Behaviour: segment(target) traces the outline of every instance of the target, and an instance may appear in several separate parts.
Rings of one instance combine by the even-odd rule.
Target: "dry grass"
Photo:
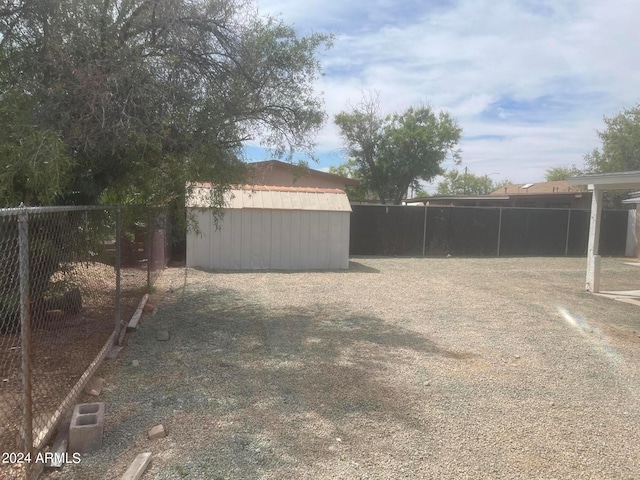
[[[107,422],[103,449],[78,465],[47,476],[56,479],[118,479],[138,452],[153,451],[154,459],[144,479],[408,478],[639,478],[637,447],[640,443],[640,308],[583,293],[585,259],[549,258],[455,259],[355,258],[348,272],[282,273],[250,273],[186,271],[172,268],[160,280],[160,309],[130,340],[130,346],[116,362],[105,365],[102,373],[109,381],[102,398],[107,404]],[[603,287],[637,289],[640,269],[611,258],[604,261]],[[169,431],[167,439],[147,441],[146,430],[161,421]],[[172,338],[167,342],[156,341],[156,330],[168,326]]]

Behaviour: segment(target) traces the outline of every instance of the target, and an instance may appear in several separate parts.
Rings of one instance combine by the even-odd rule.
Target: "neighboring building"
[[[351,187],[360,185],[358,181],[337,175],[312,169],[305,166],[291,164],[275,160],[252,163],[248,164],[249,168],[249,179],[247,183],[255,185],[326,188],[330,188],[343,190],[347,187]]]
[[[465,206],[508,207],[553,208],[568,208],[589,209],[591,204],[591,193],[570,185],[565,181],[555,181],[551,182],[544,182],[524,184],[510,184],[500,188],[488,195],[464,195],[419,197],[407,200],[407,205],[432,205]]]
[[[187,207],[199,225],[200,234],[190,230],[187,234],[187,266],[212,269],[253,270],[271,269],[276,270],[309,270],[348,269],[349,263],[350,221],[351,206],[345,193],[341,189],[280,186],[243,186],[232,189],[225,194],[224,216],[216,221],[213,212],[208,208],[211,184],[196,184],[193,194],[187,200]]]

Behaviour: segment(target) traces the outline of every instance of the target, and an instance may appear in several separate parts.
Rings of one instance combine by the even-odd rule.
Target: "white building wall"
[[[191,232],[187,233],[187,266],[210,269],[261,270],[265,269],[288,270],[348,269],[349,245],[350,212],[336,211],[245,209],[227,209],[219,224],[220,229],[216,230],[211,211],[202,209],[193,211],[202,235]]]

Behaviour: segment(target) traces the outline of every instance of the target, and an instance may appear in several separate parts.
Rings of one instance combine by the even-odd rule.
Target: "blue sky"
[[[640,102],[640,27],[640,1],[634,0],[256,0],[260,13],[280,17],[303,35],[314,31],[332,33],[336,36],[333,48],[322,54],[321,62],[325,75],[318,81],[317,90],[322,92],[329,120],[316,139],[318,163],[310,166],[324,170],[345,161],[338,131],[332,121],[334,115],[361,100],[361,91],[378,90],[383,113],[400,112],[412,105],[427,103],[435,109],[449,111],[463,128],[461,167],[479,175],[489,175],[496,181],[508,179],[515,183],[542,182],[547,168],[560,165],[582,165],[584,154],[600,145],[596,131],[604,129],[603,116],[611,116]],[[247,154],[249,161],[269,159],[269,154],[260,148],[248,147]],[[452,169],[452,162],[443,165]]]

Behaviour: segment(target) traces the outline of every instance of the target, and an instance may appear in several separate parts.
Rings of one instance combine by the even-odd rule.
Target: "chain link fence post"
[[[568,209],[567,223],[566,228],[566,233],[565,252],[565,256],[568,256],[569,247],[570,243],[571,221],[571,209]]]
[[[24,453],[27,455],[31,453],[33,446],[32,394],[31,361],[31,336],[29,268],[29,238],[28,225],[29,217],[25,207],[19,214],[18,218],[19,260],[20,306],[22,370],[23,388],[23,407]]]
[[[499,209],[499,219],[498,228],[497,247],[496,256],[500,256],[501,241],[502,231],[502,217],[503,209],[501,206]]]
[[[149,208],[147,218],[147,243],[146,247],[147,255],[147,293],[150,293],[152,282],[151,276],[153,257],[153,252],[154,220],[153,209]]]
[[[427,212],[428,208],[425,204],[424,211],[424,217],[423,232],[422,253],[422,257],[426,256],[426,245],[427,225]]]
[[[122,241],[121,237],[122,233],[122,216],[121,207],[117,207],[115,212],[116,216],[115,248],[115,327],[115,344],[120,344],[121,320],[121,258],[122,254],[121,251]]]

